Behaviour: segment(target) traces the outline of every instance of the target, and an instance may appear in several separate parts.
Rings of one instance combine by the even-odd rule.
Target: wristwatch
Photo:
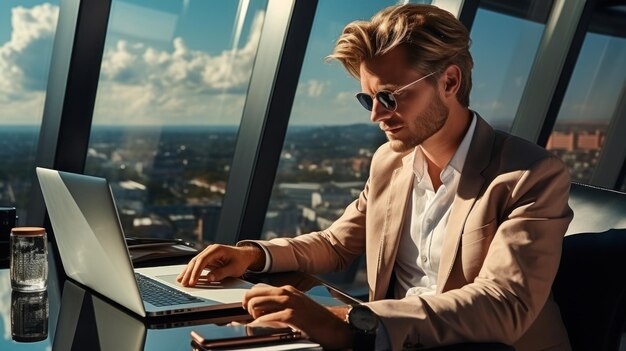
[[[348,323],[352,331],[352,349],[355,351],[371,351],[375,349],[375,344],[376,332],[378,325],[378,317],[371,309],[364,305],[357,305],[351,307],[347,312],[345,321]]]

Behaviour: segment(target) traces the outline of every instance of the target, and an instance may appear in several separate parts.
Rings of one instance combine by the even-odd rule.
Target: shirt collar
[[[454,171],[461,173],[465,163],[471,142],[475,129],[477,121],[476,114],[472,111],[472,119],[468,129],[455,153],[447,165],[442,171],[439,178],[445,183],[445,179]],[[415,149],[413,156],[413,169],[417,182],[421,182],[426,171],[426,160],[422,149],[419,144]]]

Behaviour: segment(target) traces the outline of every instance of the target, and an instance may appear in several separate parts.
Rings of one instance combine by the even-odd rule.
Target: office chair
[[[626,316],[626,229],[611,229],[601,233],[587,233],[568,235],[564,240],[561,262],[553,287],[554,298],[561,309],[561,313],[573,350],[618,350]]]

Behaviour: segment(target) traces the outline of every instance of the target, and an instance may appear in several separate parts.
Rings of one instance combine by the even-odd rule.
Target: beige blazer
[[[551,288],[560,260],[563,237],[573,213],[567,205],[570,180],[567,170],[561,161],[540,147],[516,137],[493,129],[479,116],[453,205],[443,243],[437,282],[438,293],[430,296],[417,296],[400,299],[385,299],[391,280],[404,218],[414,179],[410,152],[402,154],[393,152],[386,143],[373,156],[369,179],[359,198],[347,207],[343,215],[326,230],[290,238],[282,238],[260,243],[268,249],[271,256],[271,271],[295,270],[316,273],[345,269],[355,257],[365,252],[370,300],[367,304],[380,318],[388,333],[393,350],[467,342],[501,342],[514,345],[518,350],[569,349],[568,339],[557,306],[551,296]]]

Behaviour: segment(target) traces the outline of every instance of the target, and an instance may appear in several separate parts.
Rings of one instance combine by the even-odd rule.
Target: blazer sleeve
[[[268,249],[271,261],[269,272],[298,271],[317,274],[336,271],[346,269],[355,258],[363,253],[365,248],[365,222],[369,179],[359,197],[348,206],[341,217],[337,220],[326,230],[302,235],[292,238],[276,238],[269,241],[252,241]]]
[[[419,345],[430,346],[472,341],[479,342],[502,342],[511,345],[522,336],[542,310],[550,294],[552,284],[559,265],[563,238],[572,216],[568,203],[570,179],[567,171],[561,161],[551,156],[540,160],[527,170],[518,172],[509,184],[503,184],[507,190],[498,192],[504,199],[489,199],[489,201],[504,201],[506,205],[501,222],[496,231],[477,277],[467,285],[435,295],[407,297],[399,300],[384,300],[366,303],[380,318],[389,334],[393,350]]]

